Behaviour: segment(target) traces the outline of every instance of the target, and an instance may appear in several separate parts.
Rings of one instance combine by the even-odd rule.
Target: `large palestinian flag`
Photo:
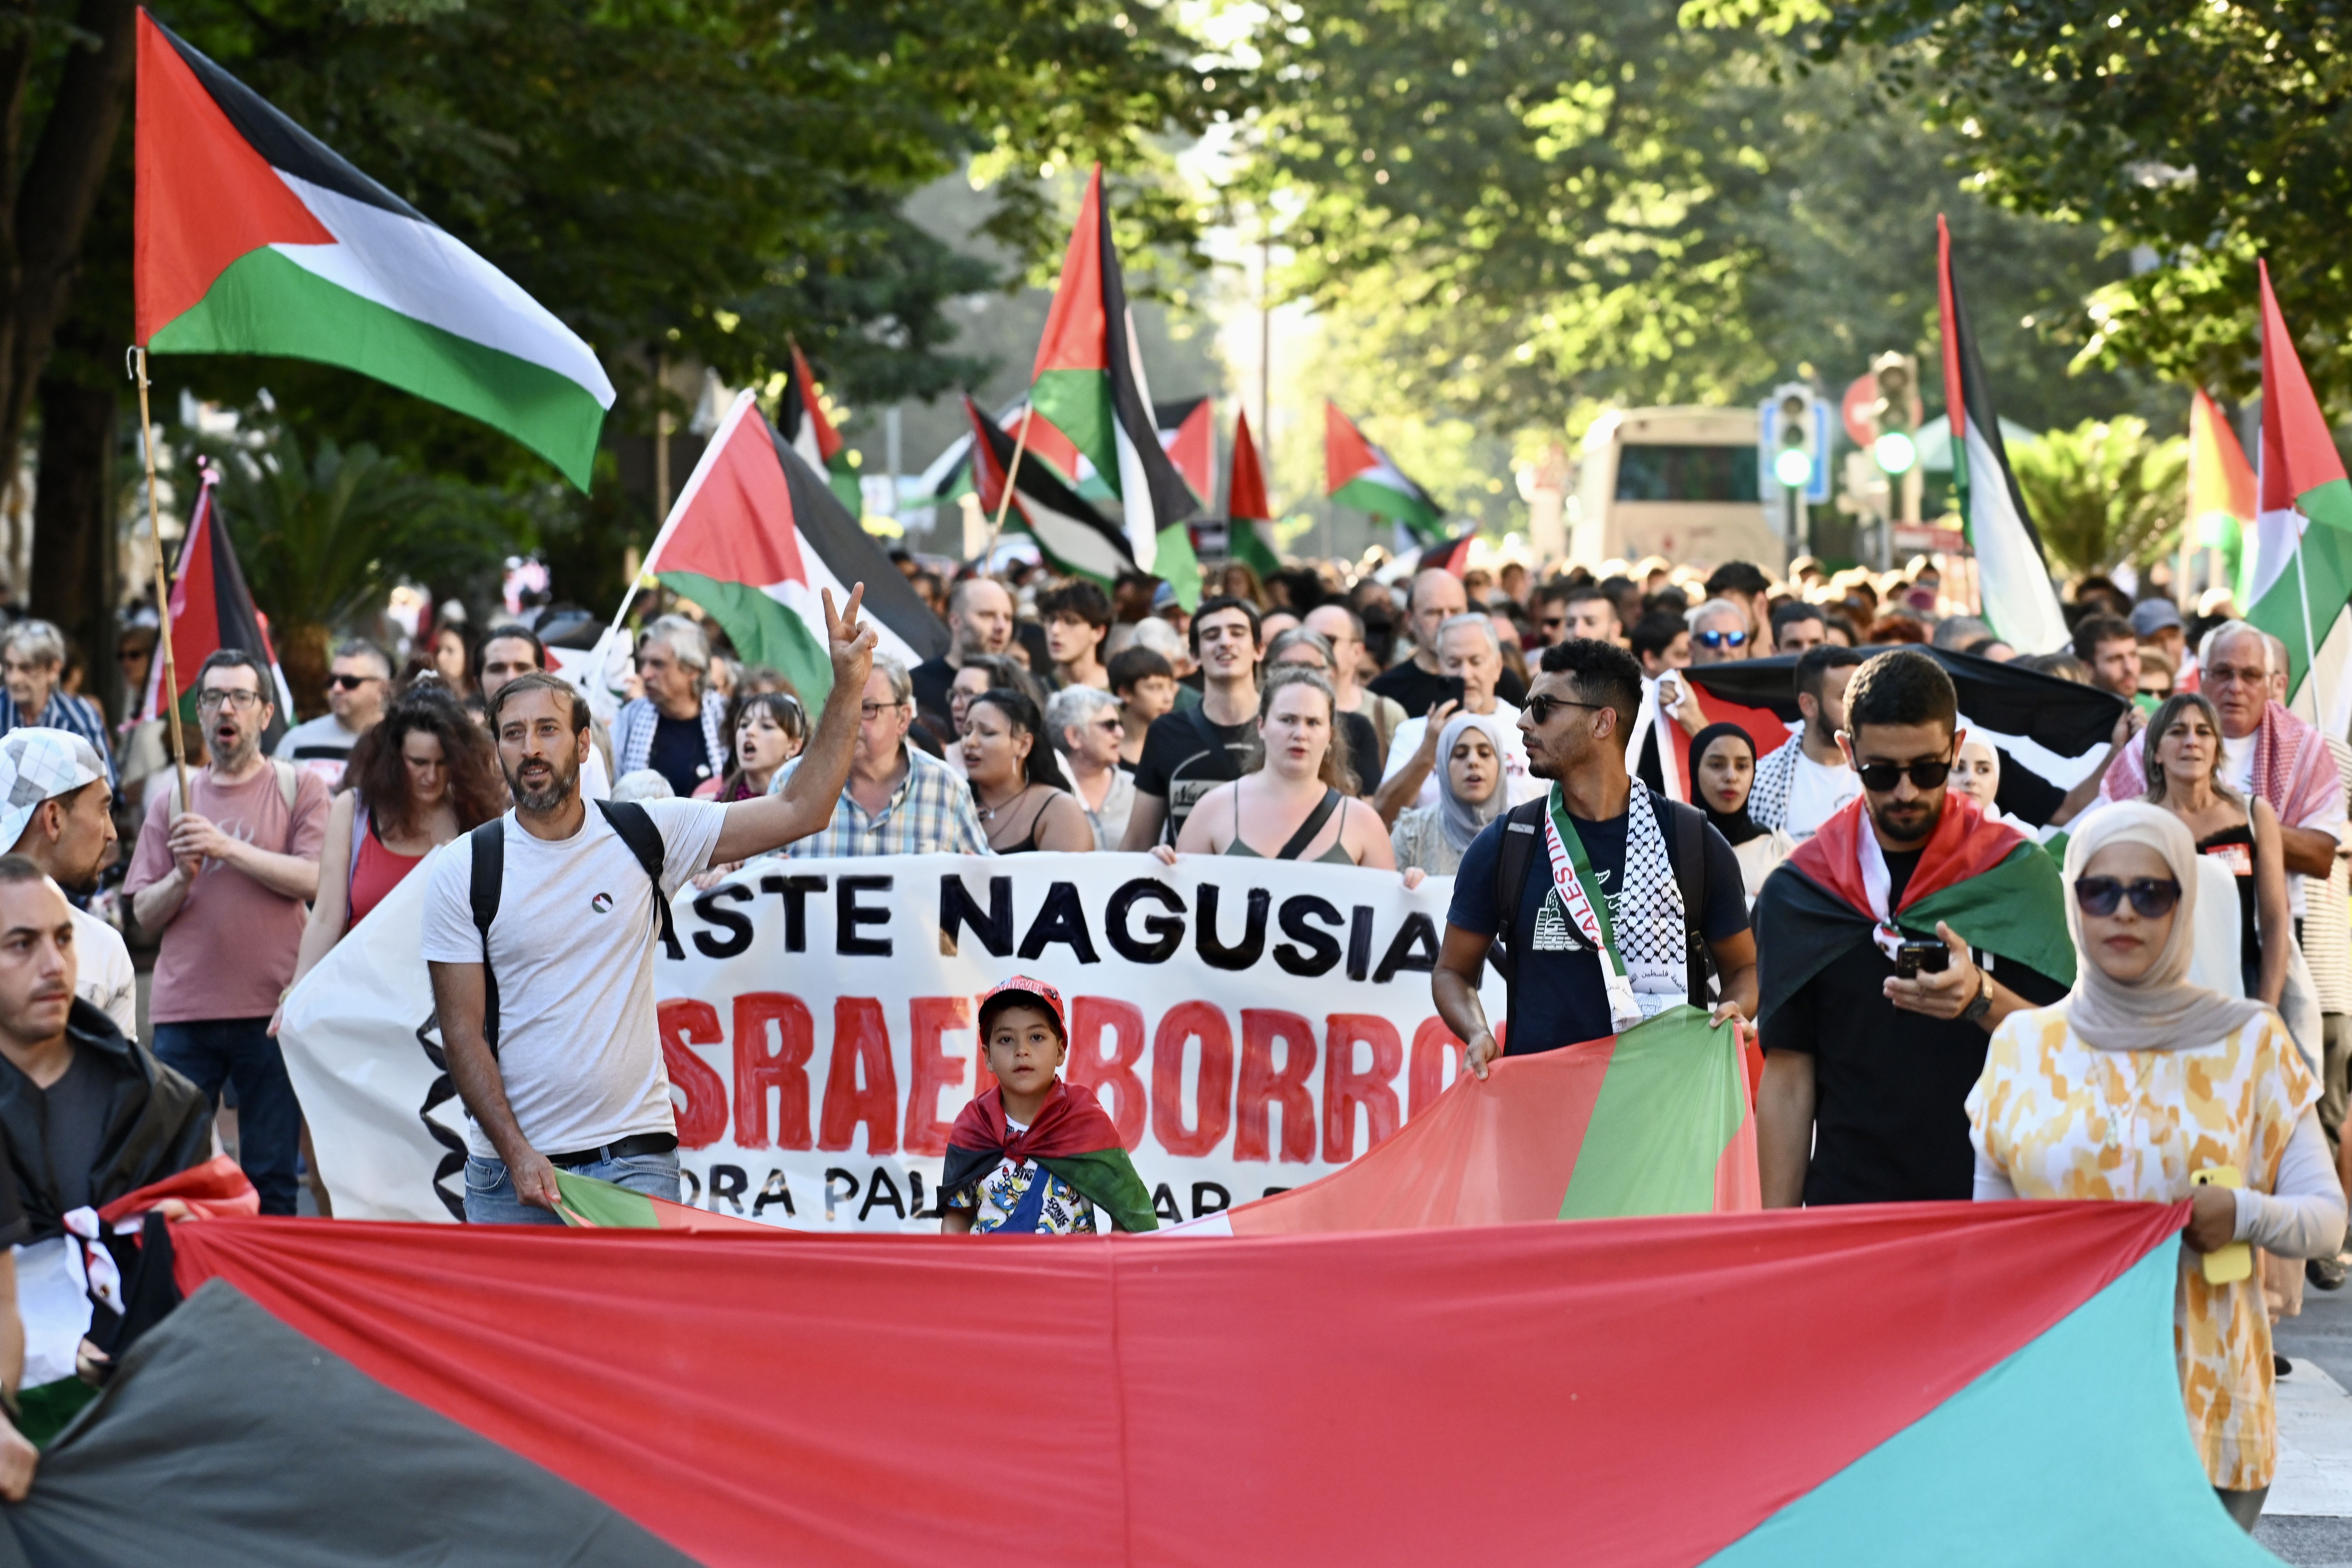
[[[1213,401],[1206,396],[1154,405],[1158,437],[1170,460],[1199,502],[1205,505],[1214,500],[1215,475]]]
[[[1086,576],[1109,587],[1122,574],[1141,569],[1131,552],[1129,537],[1046,465],[1031,462],[1016,438],[990,418],[967,396],[964,401],[974,441],[971,451],[973,485],[982,511],[993,519],[1000,511],[1035,539],[1049,564],[1058,573]],[[1008,508],[1003,500],[1007,473],[1013,474],[1013,497]],[[1013,467],[1017,454],[1021,459],[1016,472]]]
[[[488,423],[539,453],[586,490],[604,414],[615,392],[587,344],[498,269],[348,162],[142,10],[139,20],[134,279],[137,342],[154,353],[272,354],[319,361],[360,372]]]
[[[2245,600],[2247,584],[2239,575],[2248,557],[2243,545],[2257,515],[2257,479],[2234,430],[2202,388],[2193,390],[2189,423],[2187,542],[2189,548],[2217,550],[2223,557],[2226,582],[2234,584],[2242,603]]]
[[[2343,689],[2352,637],[2344,612],[2352,594],[2352,485],[2280,311],[2264,263],[2259,263],[2263,355],[2262,432],[2254,541],[2245,570],[2248,586],[2241,605],[2246,619],[2285,643],[2290,665],[2290,703],[2307,720],[2320,717],[2315,698],[2334,703]],[[2305,689],[2316,660],[2324,691]]]
[[[1326,405],[1326,443],[1327,496],[1336,503],[1390,518],[1422,544],[1444,537],[1444,512],[1423,487],[1402,472],[1382,449],[1370,442],[1352,420],[1328,399]]]
[[[262,740],[264,754],[271,754],[294,718],[294,702],[264,622],[250,594],[216,503],[217,472],[208,466],[203,469],[197,500],[178,553],[171,588],[169,632],[176,687],[168,699],[163,694],[164,662],[161,656],[152,660],[140,714],[142,721],[163,718],[167,700],[178,706],[184,732],[194,736],[196,688],[202,665],[214,652],[229,647],[255,653],[271,670],[277,713]]]
[[[876,623],[881,649],[911,666],[946,653],[949,633],[822,478],[767,424],[748,389],[738,396],[709,441],[646,559],[644,570],[717,619],[745,660],[772,666],[785,674],[806,702],[821,702],[830,689],[832,675],[820,592],[830,588],[837,609],[845,605],[851,584],[865,583],[863,615]]]
[[[1033,369],[1032,402],[1034,411],[1068,440],[1119,500],[1129,552],[1139,568],[1175,581],[1157,552],[1169,545],[1191,553],[1181,525],[1199,506],[1162,446],[1102,194],[1101,169],[1097,163],[1089,177]]]
[[[1118,1230],[1133,1234],[1158,1229],[1151,1194],[1143,1185],[1112,1121],[1091,1093],[1075,1094],[1057,1083],[1028,1126],[1014,1131],[1003,1105],[1001,1089],[992,1084],[963,1107],[949,1132],[940,1186],[942,1195],[954,1193],[985,1179],[1004,1159],[1035,1163],[1094,1205]],[[1028,1196],[1042,1199],[1045,1189],[1033,1184]],[[1020,1221],[1024,1201],[1011,1217]]]
[[[785,439],[812,468],[827,477],[828,484],[854,516],[864,516],[863,489],[845,441],[824,411],[823,395],[796,341],[790,346],[791,370],[782,397],[777,426]]]
[[[2070,637],[2037,531],[2015,481],[1952,262],[1949,228],[1939,213],[1937,224],[1944,389],[1951,437],[1956,508],[1977,561],[1984,617],[2000,637],[2021,652],[2039,654],[2059,651]]]
[[[27,1502],[0,1511],[0,1532],[32,1568],[126,1563],[410,1562],[886,1566],[1004,1561],[1175,1568],[1318,1563],[1576,1563],[1595,1568],[2053,1567],[2110,1563],[2251,1568],[2275,1561],[2229,1519],[2204,1479],[2183,1411],[2170,1328],[2187,1204],[1939,1204],[1192,1242],[747,1237],[226,1218],[173,1226],[184,1304],[132,1350],[102,1398],[46,1454]],[[998,1373],[1015,1363],[1045,1369],[1003,1399]]]
[[[1859,799],[1836,812],[1766,880],[1755,908],[1755,927],[1772,933],[1759,947],[1759,1025],[1830,964],[1872,937],[1880,915],[1908,937],[1934,941],[1938,921],[1948,922],[1971,946],[2071,986],[2077,958],[2066,924],[2058,862],[2014,829],[1984,817],[1973,799],[1950,791],[1898,904],[1874,914],[1872,887],[1885,888],[1883,861]]]
[[[1172,1227],[1171,1237],[1259,1236],[1755,1210],[1761,1206],[1758,1156],[1744,1055],[1736,1028],[1712,1029],[1705,1013],[1681,1005],[1618,1036],[1495,1063],[1486,1080],[1450,1077],[1460,1062],[1460,1043],[1433,1017],[1412,1043],[1409,1118],[1394,1132],[1342,1169],[1314,1183]]]
[[[1230,557],[1248,564],[1263,577],[1281,568],[1280,557],[1267,533],[1271,525],[1270,506],[1260,457],[1247,423],[1245,411],[1237,410],[1227,489]]]

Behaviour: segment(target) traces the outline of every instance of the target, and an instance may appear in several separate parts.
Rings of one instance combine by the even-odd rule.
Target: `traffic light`
[[[1774,490],[1808,492],[1811,499],[1821,499],[1817,493],[1825,476],[1822,447],[1825,421],[1818,410],[1818,397],[1811,386],[1801,382],[1780,384],[1759,405],[1759,471],[1768,493]]]
[[[1919,411],[1916,356],[1890,352],[1875,358],[1871,368],[1875,395],[1866,413],[1878,432],[1872,445],[1872,454],[1883,472],[1894,477],[1907,473],[1916,462],[1917,451],[1914,433]]]

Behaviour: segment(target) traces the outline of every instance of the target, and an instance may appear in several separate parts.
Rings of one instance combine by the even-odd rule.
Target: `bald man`
[[[918,710],[933,717],[942,733],[953,733],[950,701],[953,679],[968,656],[1004,654],[1015,633],[1015,613],[1013,596],[1002,584],[982,575],[959,580],[950,594],[947,621],[951,636],[950,648],[944,657],[927,660],[909,670]]]
[[[1446,571],[1433,568],[1418,573],[1412,580],[1407,603],[1415,651],[1370,682],[1368,689],[1398,702],[1408,718],[1423,718],[1436,702],[1454,700],[1453,689],[1439,665],[1438,629],[1447,619],[1468,611],[1467,594],[1460,578]],[[1525,698],[1525,684],[1506,667],[1495,694],[1514,706]]]

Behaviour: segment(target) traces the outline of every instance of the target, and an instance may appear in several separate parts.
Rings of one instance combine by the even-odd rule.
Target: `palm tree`
[[[2129,415],[2109,421],[2088,420],[2070,430],[2054,430],[2011,450],[2017,483],[2053,565],[2071,574],[2101,572],[2126,562],[2144,565],[2176,549],[2186,510],[2186,439],[2151,440],[2146,421]]]
[[[247,424],[236,438],[199,443],[223,471],[217,498],[257,605],[267,616],[289,685],[306,710],[322,704],[333,632],[381,606],[396,584],[429,577],[445,578],[498,561],[510,534],[495,500],[455,481],[417,474],[365,443],[344,447],[324,438],[306,456],[301,437],[281,419]]]

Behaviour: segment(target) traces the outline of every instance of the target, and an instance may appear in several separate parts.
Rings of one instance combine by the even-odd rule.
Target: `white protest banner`
[[[685,1198],[715,1211],[810,1228],[933,1229],[946,1132],[974,1090],[974,998],[1008,973],[1029,973],[1061,988],[1072,1015],[1066,1082],[1099,1095],[1167,1224],[1306,1183],[1355,1158],[1440,1094],[1459,1068],[1460,1045],[1435,1016],[1428,985],[1453,883],[1439,878],[1408,892],[1394,873],[1245,858],[1187,856],[1172,869],[1144,855],[1035,855],[752,861],[705,893],[688,888],[674,903],[680,952],[656,962],[662,1045],[677,1106]],[[420,868],[289,995],[282,1039],[337,1216],[448,1221],[461,1205],[463,1113],[444,1069],[417,929],[426,876]],[[1501,984],[1489,974],[1488,1010],[1501,1016]]]

